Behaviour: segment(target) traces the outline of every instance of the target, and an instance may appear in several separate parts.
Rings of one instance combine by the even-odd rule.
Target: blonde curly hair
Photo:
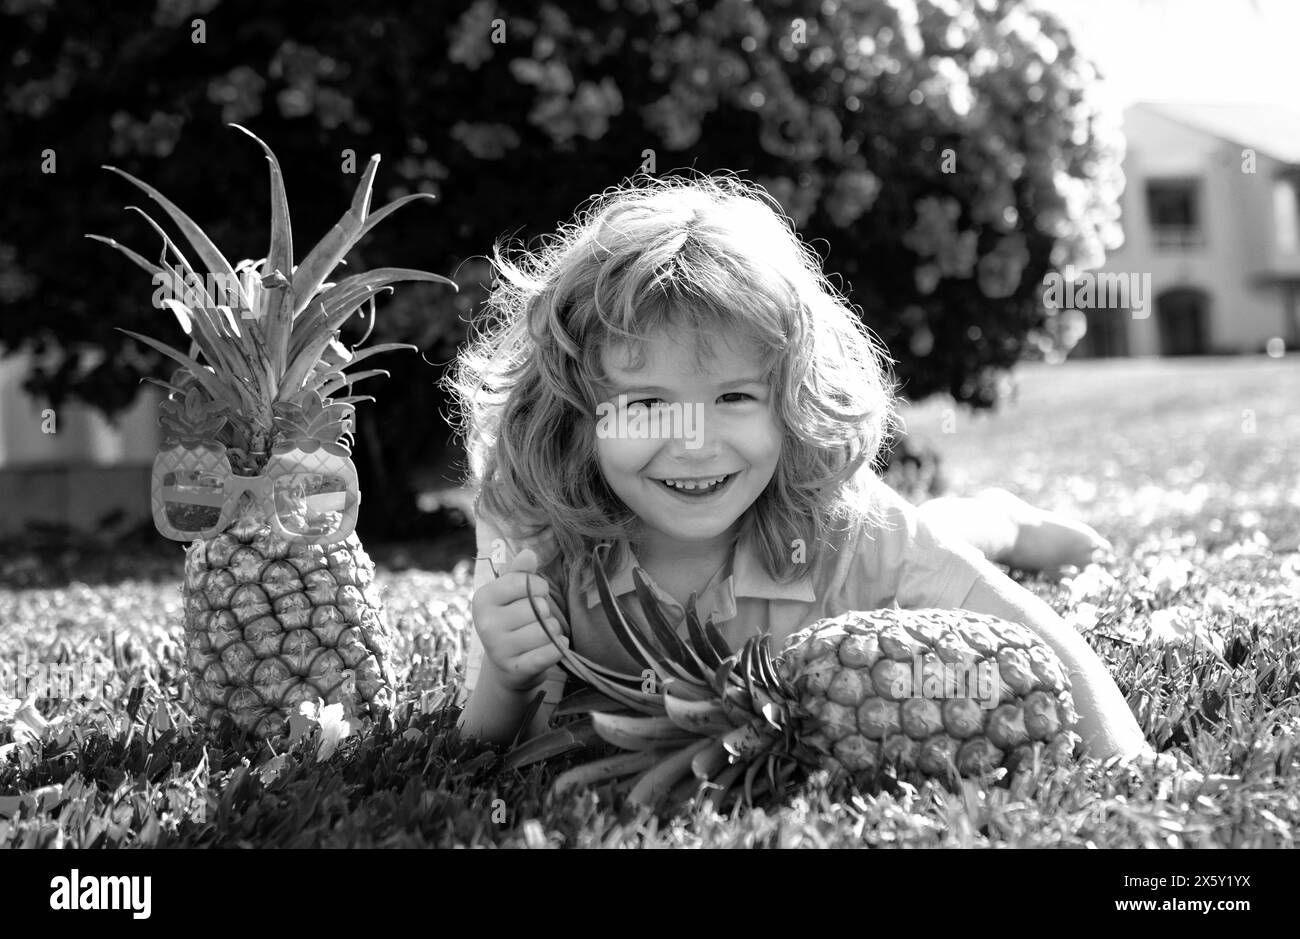
[[[898,424],[890,358],[823,274],[819,256],[801,241],[777,202],[763,188],[731,176],[635,177],[599,195],[536,250],[511,261],[498,238],[492,250],[499,275],[488,300],[485,320],[479,323],[446,381],[454,402],[453,421],[467,443],[475,509],[525,540],[549,533],[565,569],[589,587],[591,548],[612,542],[610,562],[617,569],[625,546],[639,543],[639,520],[606,485],[595,458],[595,406],[608,397],[601,355],[612,342],[625,343],[642,362],[645,339],[661,328],[694,341],[698,360],[705,361],[712,336],[744,337],[756,343],[765,358],[774,411],[784,431],[775,477],[745,514],[740,530],[771,578],[787,582],[804,574],[789,547],[801,538],[811,556],[838,522],[863,518],[862,479]]]

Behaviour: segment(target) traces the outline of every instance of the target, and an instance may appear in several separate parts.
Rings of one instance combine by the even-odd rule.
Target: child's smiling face
[[[675,436],[642,437],[597,431],[595,445],[598,463],[609,488],[643,521],[647,540],[661,550],[690,543],[701,547],[727,537],[772,479],[780,456],[782,436],[759,347],[753,342],[718,336],[713,341],[713,354],[698,362],[694,348],[662,331],[653,334],[643,347],[644,367],[633,370],[631,350],[616,343],[605,349],[601,359],[612,385],[609,404],[618,407],[620,394],[626,394],[628,426],[611,420],[608,427],[629,426],[659,410],[659,417],[688,415],[685,422],[674,422]],[[706,483],[721,477],[724,481],[704,489]]]

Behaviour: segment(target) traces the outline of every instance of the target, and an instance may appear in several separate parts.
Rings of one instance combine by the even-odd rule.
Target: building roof
[[[1144,108],[1188,126],[1239,145],[1250,148],[1285,163],[1300,164],[1300,112],[1263,104],[1140,102],[1132,106]]]

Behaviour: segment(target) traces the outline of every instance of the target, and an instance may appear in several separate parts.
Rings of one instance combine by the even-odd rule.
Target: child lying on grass
[[[1085,561],[1101,543],[1095,532],[993,491],[972,499],[936,499],[916,509],[883,483],[870,467],[896,420],[887,358],[821,272],[819,262],[757,188],[729,178],[668,178],[612,191],[538,253],[515,265],[496,251],[501,280],[491,299],[498,318],[464,353],[454,377],[477,495],[479,555],[473,602],[475,634],[461,730],[496,743],[512,739],[537,688],[547,695],[530,731],[544,728],[565,684],[558,652],[535,617],[526,594],[545,595],[541,611],[575,651],[612,669],[638,670],[604,620],[589,568],[593,545],[610,543],[610,579],[617,597],[630,600],[634,562],[647,573],[669,616],[680,622],[692,593],[734,649],[755,633],[770,632],[777,649],[788,635],[824,617],[885,606],[962,608],[1022,623],[1051,645],[1071,675],[1081,734],[1092,756],[1137,755],[1144,745],[1138,725],[1100,659],[1045,603],[1010,580],[988,558],[1030,568]]]

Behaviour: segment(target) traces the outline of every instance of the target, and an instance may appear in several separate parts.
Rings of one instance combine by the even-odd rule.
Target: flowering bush
[[[77,396],[115,413],[132,402],[142,375],[163,376],[168,366],[112,328],[157,331],[133,270],[78,233],[121,229],[121,186],[97,167],[110,161],[171,193],[234,258],[258,256],[267,209],[261,160],[236,143],[224,123],[243,122],[273,145],[295,190],[315,196],[295,219],[304,240],[327,230],[356,183],[348,169],[381,152],[378,199],[424,190],[440,197],[432,209],[400,214],[358,248],[366,265],[397,264],[441,270],[470,288],[457,297],[411,291],[378,317],[387,336],[419,343],[425,358],[388,356],[388,387],[374,386],[385,420],[358,414],[362,477],[384,473],[384,507],[366,514],[369,525],[412,515],[405,479],[448,443],[433,387],[464,334],[488,275],[472,263],[500,235],[534,236],[552,230],[593,192],[638,172],[734,170],[767,185],[810,242],[828,246],[825,262],[899,361],[898,374],[913,400],[941,390],[978,407],[996,403],[998,373],[1028,353],[1048,352],[1079,337],[1040,302],[1042,277],[1051,269],[1093,267],[1118,240],[1119,142],[1091,95],[1095,75],[1057,18],[1020,0],[956,4],[937,0],[727,0],[706,4],[656,0],[607,0],[579,7],[529,0],[399,0],[377,11],[341,0],[318,0],[309,17],[233,0],[164,0],[152,8],[8,0],[0,5],[0,54],[7,63],[0,114],[0,185],[16,193],[0,226],[0,347],[52,355],[31,374],[30,387],[54,400]],[[106,352],[98,367],[79,367],[83,346]]]

